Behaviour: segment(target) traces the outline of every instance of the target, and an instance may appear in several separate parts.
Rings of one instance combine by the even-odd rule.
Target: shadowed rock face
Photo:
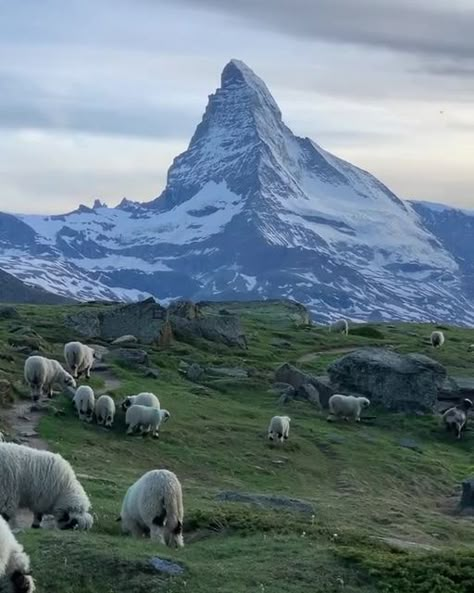
[[[402,355],[389,350],[374,348],[363,348],[350,353],[331,364],[328,370],[331,382],[341,393],[349,394],[355,392],[369,398],[372,403],[379,404],[390,410],[411,412],[420,411],[432,411],[435,407],[439,393],[446,378],[446,370],[442,365],[426,356],[416,354]]]
[[[71,327],[82,336],[89,338],[101,338],[107,340],[115,340],[123,335],[132,334],[141,342],[147,344],[159,342],[162,329],[166,322],[170,322],[173,335],[178,339],[185,341],[201,338],[231,346],[246,348],[246,339],[237,316],[229,315],[202,315],[198,307],[190,302],[181,302],[173,303],[168,310],[150,298],[142,302],[112,307],[99,311],[82,311],[76,314],[69,315],[66,320],[66,324]]]

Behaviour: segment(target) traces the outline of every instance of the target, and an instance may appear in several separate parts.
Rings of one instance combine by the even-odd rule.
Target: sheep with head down
[[[103,394],[97,400],[95,404],[95,413],[97,424],[105,426],[107,428],[111,428],[113,424],[115,416],[116,408],[114,400],[108,395]]]
[[[289,438],[289,432],[291,419],[287,416],[275,416],[271,419],[268,431],[268,438],[273,441],[275,438],[281,442]]]
[[[78,413],[79,419],[86,422],[92,423],[95,406],[95,396],[94,392],[91,387],[85,385],[81,385],[77,390],[74,396],[73,402],[75,406]]]
[[[161,425],[169,420],[170,414],[167,410],[163,410],[141,405],[133,405],[127,409],[125,422],[127,426],[127,434],[130,435],[139,432],[143,435],[150,433],[155,438],[159,438],[159,430]]]
[[[30,386],[33,401],[38,401],[44,393],[50,398],[53,396],[53,389],[54,385],[61,385],[61,387],[76,387],[76,383],[73,377],[55,360],[49,359],[38,355],[28,357],[25,362],[24,369],[24,375],[26,383]]]
[[[77,341],[66,343],[64,349],[64,357],[68,366],[71,370],[73,377],[77,378],[84,374],[89,380],[91,371],[95,358],[95,351],[96,350]]]
[[[13,593],[33,593],[35,590],[35,585],[33,579],[30,574],[30,560],[28,556],[24,551],[23,546],[18,543],[8,524],[0,514],[0,590],[4,590],[1,584],[2,580],[7,580],[8,584],[7,591]]]
[[[160,409],[160,402],[157,396],[152,393],[146,392],[142,392],[137,395],[127,396],[121,404],[122,409],[125,413],[132,405],[140,405],[158,409]]]
[[[152,539],[173,547],[183,547],[183,523],[184,511],[181,485],[176,475],[168,470],[153,470],[146,473],[129,488],[124,498],[120,518],[123,533],[129,533],[136,537],[148,536]]]
[[[89,511],[91,505],[88,497],[70,465],[64,458],[57,454],[11,443],[0,443],[0,514],[9,522],[14,524],[16,515],[19,509],[29,509],[34,515],[33,527],[40,527],[43,515],[53,515],[58,529],[90,529],[94,521]]]
[[[441,331],[434,331],[431,333],[430,340],[433,348],[439,348],[443,346],[445,342],[445,337],[443,332]]]
[[[352,419],[359,423],[362,410],[370,406],[370,400],[365,397],[359,397],[349,395],[335,394],[330,397],[328,402],[330,414],[328,419],[332,419],[333,417],[342,418],[346,420]]]
[[[460,439],[467,423],[468,411],[472,408],[473,404],[471,400],[465,397],[461,403],[447,410],[443,414],[442,419],[447,431],[456,433],[458,439]]]

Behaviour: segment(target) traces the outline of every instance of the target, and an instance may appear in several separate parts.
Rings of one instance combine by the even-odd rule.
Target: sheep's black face
[[[124,400],[121,405],[123,411],[125,411],[131,406],[131,402],[128,398]]]
[[[70,514],[66,512],[65,511],[57,520],[57,525],[60,530],[67,530],[74,529],[78,527],[78,522],[76,518],[71,518]]]
[[[23,574],[17,571],[12,574],[11,578],[11,582],[13,586],[14,593],[32,593],[35,588],[31,576]]]

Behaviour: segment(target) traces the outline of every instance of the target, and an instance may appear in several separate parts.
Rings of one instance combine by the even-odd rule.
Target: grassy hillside
[[[326,328],[298,326],[282,304],[225,305],[242,317],[250,347],[244,352],[205,342],[191,345],[175,342],[170,349],[147,348],[152,364],[162,370],[159,379],[149,379],[124,368],[113,367],[121,386],[111,393],[117,401],[127,394],[153,390],[172,416],[162,429],[160,441],[125,436],[121,412],[112,431],[79,423],[65,395],[53,401],[54,410],[42,418],[39,431],[52,450],[62,453],[73,465],[92,500],[97,522],[90,533],[66,533],[44,530],[23,532],[20,538],[30,553],[40,593],[113,593],[161,591],[165,592],[280,593],[329,592],[465,593],[474,590],[474,520],[453,514],[461,480],[474,473],[474,432],[468,432],[463,442],[456,442],[441,430],[438,418],[426,416],[411,417],[374,410],[375,420],[357,425],[326,422],[326,414],[298,401],[280,409],[271,387],[273,370],[285,361],[317,374],[344,351],[365,345],[389,346],[400,352],[422,352],[439,360],[455,375],[474,375],[474,353],[467,353],[467,345],[474,342],[474,330],[446,327],[447,347],[435,352],[425,342],[433,326],[409,324],[359,326],[347,337],[328,333]],[[167,468],[177,473],[183,483],[185,500],[185,549],[178,551],[120,535],[120,525],[115,522],[126,488],[148,469]],[[13,349],[37,345],[47,354],[62,359],[62,345],[74,336],[62,326],[62,314],[78,307],[26,306],[19,306],[20,319],[0,320],[0,378],[19,379],[25,354]],[[224,490],[283,495],[312,503],[314,513],[285,512],[215,500],[218,493]],[[205,378],[200,385],[189,382],[177,371],[180,361],[251,368],[250,379]],[[269,417],[280,412],[292,416],[290,440],[282,446],[269,443],[265,438]],[[149,559],[155,555],[181,563],[185,569],[182,576],[165,576],[151,570]],[[421,544],[417,551],[396,552],[380,539],[389,538]],[[101,374],[95,373],[92,385],[101,390]],[[414,448],[402,447],[403,438],[415,441]],[[25,392],[21,383],[15,383],[16,398]]]

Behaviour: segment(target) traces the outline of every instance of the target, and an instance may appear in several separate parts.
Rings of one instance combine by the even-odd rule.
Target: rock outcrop
[[[232,347],[247,348],[247,342],[238,317],[234,315],[202,314],[198,306],[188,301],[179,301],[174,303],[167,309],[150,298],[140,302],[123,305],[86,310],[67,316],[65,323],[79,334],[88,338],[100,338],[106,340],[116,340],[125,335],[133,335],[143,344],[163,343],[163,329],[169,326],[174,338],[184,341],[192,341],[198,338],[225,344]]]
[[[368,397],[372,403],[378,404],[390,410],[410,412],[423,411],[431,411],[435,408],[438,396],[447,376],[445,368],[439,363],[423,355],[416,354],[402,355],[386,349],[376,348],[363,348],[350,353],[332,363],[328,370],[332,385],[339,391],[346,394],[355,393]]]

